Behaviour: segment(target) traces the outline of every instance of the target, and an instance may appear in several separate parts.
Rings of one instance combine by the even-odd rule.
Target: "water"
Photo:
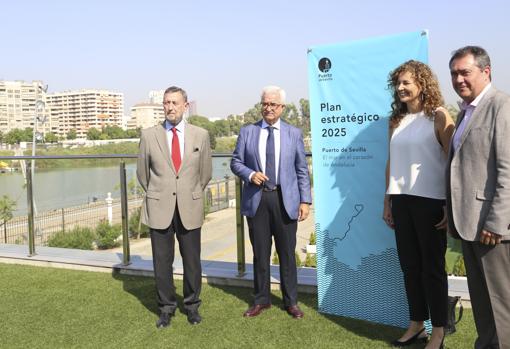
[[[108,192],[112,192],[112,198],[120,197],[120,171],[118,166],[112,167],[97,167],[66,169],[35,170],[34,183],[34,198],[37,211],[41,212],[59,208],[79,205],[106,198]],[[25,215],[27,211],[27,194],[24,185],[25,181],[22,172],[0,174],[0,196],[7,195],[17,203],[14,215]],[[223,179],[225,175],[232,176],[229,166],[230,158],[213,158],[213,179]],[[128,187],[130,182],[136,183],[136,164],[126,164]]]

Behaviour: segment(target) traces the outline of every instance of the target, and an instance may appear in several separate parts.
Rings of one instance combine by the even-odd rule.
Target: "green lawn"
[[[0,348],[221,348],[385,348],[390,347],[387,343],[401,333],[401,329],[340,317],[324,315],[317,312],[315,295],[300,295],[301,308],[306,312],[303,320],[294,320],[280,309],[282,303],[279,292],[272,294],[274,307],[257,318],[247,319],[241,316],[251,299],[251,289],[208,285],[203,285],[201,313],[204,321],[196,326],[189,325],[184,314],[178,311],[169,329],[159,330],[154,327],[157,319],[153,279],[149,278],[59,269],[0,264]],[[471,313],[468,309],[458,327],[458,332],[447,338],[447,348],[472,348],[475,332]],[[178,293],[182,295],[182,282],[177,282]]]

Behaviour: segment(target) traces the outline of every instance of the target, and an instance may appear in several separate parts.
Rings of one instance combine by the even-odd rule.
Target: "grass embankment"
[[[401,335],[401,329],[345,318],[317,313],[316,296],[300,294],[300,304],[306,315],[303,320],[294,320],[280,309],[282,303],[279,292],[273,293],[273,307],[258,317],[250,319],[243,318],[242,314],[251,300],[252,289],[207,285],[203,285],[201,313],[204,321],[196,326],[189,325],[182,311],[178,311],[169,329],[159,330],[154,327],[157,315],[153,278],[149,278],[48,268],[0,264],[0,315],[2,322],[0,329],[0,347],[7,348],[230,348],[389,348],[389,341]],[[475,331],[471,311],[466,310],[462,321],[457,325],[458,332],[447,337],[446,343],[449,348],[468,348],[473,346]],[[182,282],[176,281],[178,294],[182,295]],[[422,348],[422,345],[408,348]],[[178,301],[182,305],[182,296]]]
[[[92,155],[115,154],[138,154],[138,143],[133,143],[127,142],[125,143],[111,144],[89,147],[82,147],[71,149],[70,148],[54,147],[46,149],[37,149],[37,155]],[[58,159],[54,160],[36,160],[36,167],[40,169],[51,168],[69,168],[84,167],[107,166],[114,166],[119,163],[119,159],[87,159],[75,160]],[[31,151],[26,151],[24,155],[31,155]],[[126,159],[126,162],[135,161],[131,159]]]

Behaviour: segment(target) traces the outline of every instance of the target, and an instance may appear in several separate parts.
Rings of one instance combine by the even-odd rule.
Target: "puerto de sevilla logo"
[[[326,81],[331,81],[333,80],[333,76],[331,72],[330,71],[332,68],[332,64],[331,60],[327,57],[324,57],[319,60],[318,64],[318,68],[320,72],[318,75],[318,80],[319,82]]]

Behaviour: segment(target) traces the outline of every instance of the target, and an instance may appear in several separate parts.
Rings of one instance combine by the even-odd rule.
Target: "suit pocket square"
[[[194,200],[199,199],[202,197],[202,192],[200,191],[198,192],[192,192],[192,197]]]

